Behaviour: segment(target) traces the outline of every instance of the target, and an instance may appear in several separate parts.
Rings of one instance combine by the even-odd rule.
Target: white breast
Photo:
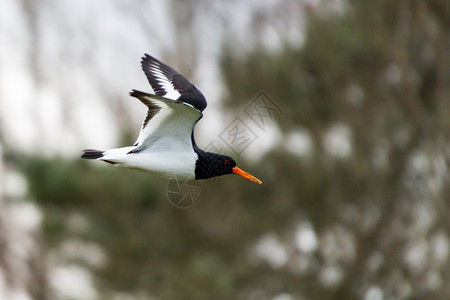
[[[197,154],[193,150],[190,152],[154,151],[144,151],[136,153],[128,154],[130,146],[123,148],[107,150],[101,160],[107,160],[119,164],[120,166],[148,171],[153,174],[167,179],[171,179],[175,176],[180,180],[195,179],[195,165],[198,158]]]

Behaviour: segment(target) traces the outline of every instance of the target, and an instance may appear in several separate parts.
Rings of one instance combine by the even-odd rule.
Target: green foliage
[[[57,249],[63,242],[74,238],[100,245],[108,257],[108,263],[104,266],[92,269],[97,275],[98,284],[109,290],[135,291],[142,289],[170,298],[183,294],[189,295],[185,299],[197,299],[212,296],[231,296],[236,289],[237,280],[248,271],[244,270],[242,275],[233,271],[248,258],[241,256],[252,243],[247,238],[259,232],[255,217],[250,212],[250,205],[244,200],[247,196],[238,191],[254,191],[258,187],[248,182],[233,181],[239,188],[230,183],[225,187],[219,187],[222,183],[205,182],[201,203],[195,208],[184,210],[174,207],[167,199],[166,192],[167,182],[141,172],[116,168],[110,166],[92,167],[93,162],[85,162],[80,160],[68,161],[62,159],[22,158],[22,168],[30,184],[29,191],[44,210],[45,215],[43,226],[44,237],[50,248]],[[70,220],[75,216],[80,216],[88,224],[79,229],[75,228]],[[226,200],[217,207],[218,197],[216,193],[219,188]],[[210,287],[210,289],[197,289],[198,286]],[[244,188],[244,184],[250,185],[250,189]],[[257,201],[249,201],[255,205]]]
[[[443,232],[448,236],[450,229],[448,221],[450,191],[445,185],[448,171],[439,159],[448,165],[448,155],[443,146],[450,133],[449,121],[450,109],[448,42],[448,17],[439,1],[350,1],[348,10],[341,16],[310,15],[304,46],[300,49],[286,48],[280,53],[268,53],[259,49],[239,59],[229,48],[222,59],[223,74],[230,94],[226,105],[240,105],[264,89],[285,110],[278,122],[284,139],[300,128],[307,130],[314,148],[308,157],[295,154],[296,149],[286,149],[283,144],[277,145],[255,164],[247,168],[265,182],[260,186],[233,175],[202,183],[201,201],[196,207],[185,210],[174,207],[167,201],[166,182],[143,173],[106,166],[98,167],[80,160],[29,158],[21,165],[30,185],[30,193],[44,210],[43,232],[50,248],[55,249],[65,240],[73,237],[98,244],[107,253],[108,263],[94,269],[98,288],[107,299],[116,290],[139,294],[143,292],[164,299],[267,299],[284,292],[309,299],[360,299],[369,286],[380,286],[386,297],[444,299],[450,297],[449,286],[444,284],[434,289],[427,288],[422,281],[428,270],[444,281],[449,268],[429,262],[425,269],[417,271],[406,264],[403,256],[409,246],[423,240],[430,241],[436,233]],[[267,233],[276,234],[289,251],[289,262],[277,269],[255,258],[252,251],[256,241]],[[292,243],[292,232],[298,222],[309,221],[320,241],[319,249],[309,254],[301,253]],[[324,141],[329,131],[338,124],[350,131],[351,153],[341,158]],[[432,208],[435,218],[429,227],[416,230],[418,209],[422,206]],[[342,271],[342,281],[328,287],[320,278],[330,265]],[[418,153],[429,163],[429,168],[413,170],[411,162]],[[88,226],[75,230],[70,220],[75,215],[85,219]],[[382,263],[374,272],[367,269],[374,257],[381,257]],[[340,254],[349,243],[354,246],[354,255]],[[306,261],[312,266],[304,272],[294,269]],[[331,235],[337,239],[336,245],[327,246]],[[405,285],[412,290],[406,296],[400,291]],[[441,182],[444,188],[431,190],[435,182]],[[342,243],[343,231],[352,238]],[[444,170],[440,178],[436,170]]]

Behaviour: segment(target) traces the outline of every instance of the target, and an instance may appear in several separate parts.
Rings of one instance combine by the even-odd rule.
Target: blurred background
[[[255,1],[220,0],[88,1],[3,0],[0,18],[0,299],[266,299],[283,300],[306,299],[450,299],[450,33],[450,2],[445,0],[394,1],[390,0],[277,0]],[[140,67],[140,57],[147,52],[177,69],[200,88],[210,103],[195,131],[200,147],[213,146],[234,157],[241,167],[264,181],[260,186],[234,175],[200,182],[200,201],[193,207],[183,210],[169,203],[167,182],[144,173],[79,159],[82,148],[110,148],[133,144],[147,110],[127,93],[132,89],[152,91]],[[223,141],[223,132],[238,116],[256,137],[238,153]],[[262,92],[279,110],[260,127],[246,114]]]

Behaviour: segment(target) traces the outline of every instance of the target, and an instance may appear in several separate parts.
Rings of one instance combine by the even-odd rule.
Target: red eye
[[[227,159],[225,159],[224,162],[226,164],[230,164],[230,161]]]

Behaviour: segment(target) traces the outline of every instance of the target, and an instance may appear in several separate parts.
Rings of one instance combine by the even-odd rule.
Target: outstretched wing
[[[136,147],[130,152],[133,153],[144,151],[151,147],[153,151],[159,148],[163,151],[167,150],[168,144],[170,147],[170,151],[174,151],[188,149],[192,151],[193,146],[191,138],[193,129],[196,123],[202,116],[201,111],[181,101],[176,101],[165,98],[159,95],[155,95],[133,90],[130,95],[137,98],[148,107],[148,112],[137,140],[135,144]]]
[[[176,71],[148,54],[145,54],[141,62],[142,68],[146,76],[156,95],[162,96],[169,99],[181,101],[189,104],[201,111],[205,109],[207,105],[206,99],[196,86]]]

